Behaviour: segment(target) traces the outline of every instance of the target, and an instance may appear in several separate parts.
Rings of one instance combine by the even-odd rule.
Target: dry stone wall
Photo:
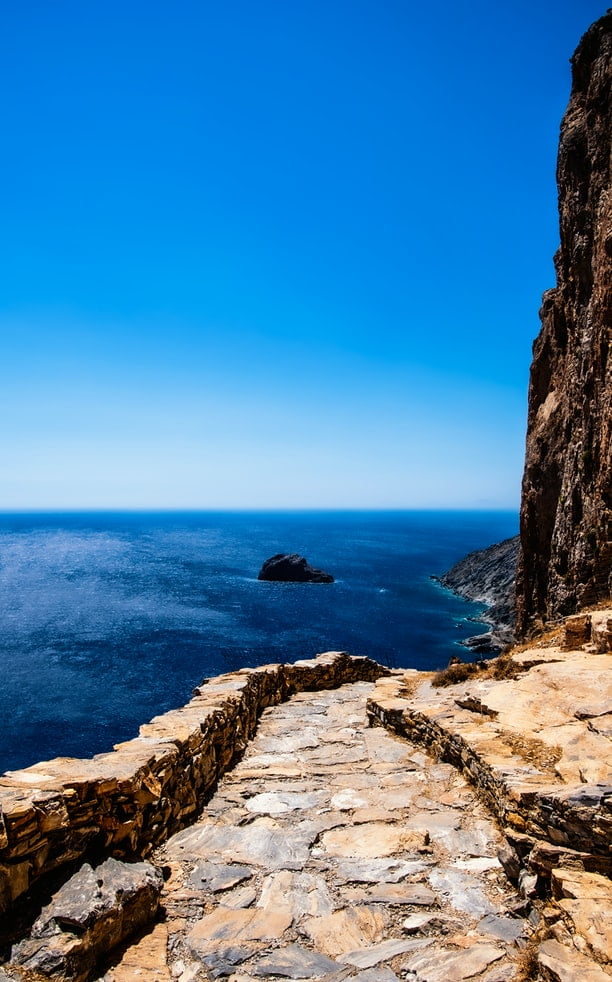
[[[144,858],[171,834],[193,821],[220,777],[241,754],[254,734],[261,710],[284,701],[294,692],[332,688],[349,682],[373,681],[389,671],[367,658],[353,657],[341,652],[329,652],[309,661],[247,669],[203,681],[188,704],[154,719],[140,728],[139,736],[91,759],[59,758],[0,776],[0,911],[5,911],[42,876],[75,860],[89,857]]]
[[[526,854],[540,843],[550,843],[561,852],[576,857],[580,854],[582,867],[608,875],[611,871],[610,844],[612,837],[612,787],[608,784],[585,784],[570,786],[555,784],[530,783],[527,775],[518,778],[509,764],[494,764],[486,758],[496,749],[495,742],[484,742],[481,751],[474,740],[468,741],[458,732],[456,711],[440,711],[435,717],[418,711],[403,698],[393,698],[393,683],[388,688],[385,684],[367,703],[370,718],[396,733],[424,746],[439,759],[452,764],[475,785],[519,852]],[[547,863],[542,861],[540,870],[546,873]]]

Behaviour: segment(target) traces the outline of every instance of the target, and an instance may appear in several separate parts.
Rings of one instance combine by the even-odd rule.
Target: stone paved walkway
[[[268,979],[323,979],[329,982],[393,982],[398,979],[440,982],[480,979],[484,982],[506,982],[517,977],[517,960],[531,926],[518,915],[522,902],[507,881],[496,856],[502,838],[472,790],[451,766],[433,761],[409,743],[380,728],[368,728],[365,706],[373,685],[359,682],[336,690],[296,695],[287,703],[264,711],[256,736],[241,761],[223,780],[197,823],[174,836],[153,858],[169,873],[162,900],[167,919],[126,951],[121,961],[105,973],[104,982],[177,979],[186,982],[219,977],[234,982]]]

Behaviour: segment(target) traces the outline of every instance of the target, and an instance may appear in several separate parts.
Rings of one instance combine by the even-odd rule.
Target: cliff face
[[[612,13],[608,13],[593,25],[583,37],[572,60],[572,89],[569,104],[562,122],[557,170],[561,244],[555,259],[558,286],[545,294],[541,311],[542,329],[534,345],[530,382],[526,457],[521,506],[521,551],[517,581],[517,631],[520,637],[563,615],[610,596],[612,589],[612,366],[610,355],[612,319],[612,194],[610,186],[612,119]]]

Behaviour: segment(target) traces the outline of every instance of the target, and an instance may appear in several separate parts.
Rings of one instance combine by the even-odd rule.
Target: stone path
[[[128,949],[103,977],[104,982],[224,979],[233,982],[272,979],[383,982],[405,979],[421,982],[458,982],[469,979],[503,982],[518,978],[521,949],[531,930],[524,903],[507,881],[496,856],[503,838],[466,781],[449,765],[437,763],[416,747],[381,728],[368,728],[365,703],[373,688],[370,683],[356,683],[335,690],[301,694],[264,712],[256,736],[239,764],[226,775],[197,823],[173,836],[152,858],[167,874],[162,900],[167,918]]]

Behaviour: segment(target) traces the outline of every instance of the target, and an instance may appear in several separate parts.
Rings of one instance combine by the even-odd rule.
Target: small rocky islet
[[[295,553],[279,553],[264,561],[257,578],[262,581],[304,583],[334,583],[334,578],[331,574],[310,565],[305,557]]]

